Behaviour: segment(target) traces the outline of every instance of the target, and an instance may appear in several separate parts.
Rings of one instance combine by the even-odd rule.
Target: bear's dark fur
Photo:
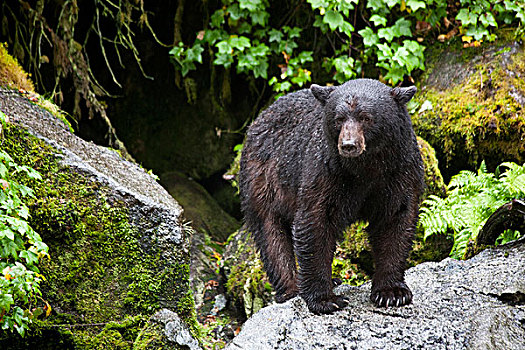
[[[393,89],[375,80],[357,79],[336,87],[314,85],[310,88],[283,96],[261,113],[249,129],[241,160],[240,179],[241,201],[247,229],[253,234],[268,276],[275,290],[278,303],[300,294],[313,313],[330,313],[345,306],[348,300],[334,295],[331,268],[337,238],[345,228],[357,220],[369,220],[368,233],[375,264],[375,272],[372,282],[371,300],[378,306],[403,305],[411,303],[412,295],[404,280],[404,271],[417,221],[419,197],[423,188],[423,165],[406,106],[416,91],[415,87]]]

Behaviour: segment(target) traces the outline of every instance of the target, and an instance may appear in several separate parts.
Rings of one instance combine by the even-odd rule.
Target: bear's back
[[[309,89],[304,89],[299,91],[282,96],[266,109],[262,111],[255,121],[253,122],[248,131],[245,147],[246,153],[253,151],[257,153],[260,158],[276,157],[297,148],[302,148],[294,151],[303,151],[305,145],[309,142],[304,138],[309,138],[315,131],[321,127],[322,120],[321,105],[315,98]]]

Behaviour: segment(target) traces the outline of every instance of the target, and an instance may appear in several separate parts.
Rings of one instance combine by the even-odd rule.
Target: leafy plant
[[[511,162],[502,163],[497,169],[495,173],[488,173],[483,161],[477,173],[465,170],[452,177],[448,187],[448,195],[445,199],[435,196],[431,196],[422,203],[420,218],[420,224],[425,231],[424,238],[437,234],[447,234],[454,240],[454,244],[450,256],[459,259],[464,258],[469,240],[475,240],[479,232],[488,218],[498,208],[512,199],[525,196],[525,164],[521,166]],[[507,231],[499,238],[499,242],[503,243],[519,237],[519,233]],[[507,168],[504,172],[500,173],[502,168]]]
[[[424,45],[425,37],[432,30],[437,31],[448,30],[441,25],[457,27],[464,41],[478,43],[483,40],[492,41],[496,39],[495,29],[502,24],[518,23],[521,27],[525,22],[525,13],[523,1],[499,0],[462,0],[458,3],[452,4],[445,0],[370,0],[365,2],[357,0],[306,0],[309,6],[293,1],[284,2],[296,9],[281,20],[282,26],[270,20],[270,11],[275,11],[268,0],[222,0],[222,6],[211,15],[209,25],[197,34],[195,42],[189,46],[180,41],[170,52],[183,76],[196,69],[196,63],[203,63],[204,47],[208,46],[213,64],[227,69],[234,67],[237,73],[267,80],[275,92],[283,93],[309,82],[316,62],[320,62],[332,81],[340,83],[363,74],[363,66],[367,64],[378,67],[383,80],[393,85],[411,77],[414,71],[425,69]],[[322,40],[309,40],[304,38],[322,38]]]
[[[32,168],[17,165],[5,151],[0,150],[0,287],[0,325],[3,330],[16,330],[22,337],[32,320],[41,315],[45,310],[48,316],[52,308],[41,298],[40,283],[44,278],[39,272],[37,267],[39,260],[47,255],[48,248],[37,233],[28,225],[29,209],[24,202],[25,198],[33,197],[32,189],[19,183],[16,178],[22,175],[34,180],[42,179],[40,174]],[[7,119],[4,113],[0,111],[0,123],[5,127]],[[43,303],[45,308],[37,306]]]

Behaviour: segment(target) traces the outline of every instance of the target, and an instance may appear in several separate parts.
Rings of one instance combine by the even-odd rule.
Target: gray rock
[[[226,347],[230,350],[241,349],[455,349],[525,349],[525,239],[493,249],[486,250],[468,261],[457,261],[448,258],[438,263],[432,262],[422,264],[407,270],[406,279],[414,294],[413,304],[405,307],[375,308],[369,301],[370,283],[355,287],[343,285],[336,289],[336,293],[344,294],[351,300],[348,308],[331,315],[315,315],[310,313],[302,299],[295,298],[283,304],[274,304],[263,309],[247,321],[239,335]]]
[[[176,313],[171,311],[167,309],[161,309],[152,317],[152,321],[156,322],[163,325],[164,330],[164,334],[168,341],[186,349],[193,350],[200,350],[202,349],[199,344],[191,335],[186,325],[182,321]]]
[[[150,256],[160,256],[156,275],[161,276],[176,267],[189,265],[189,235],[183,224],[183,209],[154,178],[138,165],[124,159],[115,151],[85,141],[70,132],[64,123],[48,112],[14,91],[0,88],[0,109],[9,117],[10,121],[22,127],[57,150],[57,156],[61,158],[61,162],[68,171],[80,174],[93,182],[105,187],[108,194],[106,199],[107,205],[122,204],[128,209],[129,222],[139,233],[138,241],[142,254]],[[173,280],[166,280],[159,284],[156,294],[164,313],[170,312],[171,318],[175,319],[176,313],[167,309],[176,310],[180,301],[190,292],[189,277],[182,272]],[[177,317],[178,323],[174,321],[166,322],[164,332],[174,339],[188,345],[196,343],[188,331],[181,331],[181,322]],[[173,334],[182,334],[182,340],[177,336]],[[116,242],[122,244],[126,242]]]

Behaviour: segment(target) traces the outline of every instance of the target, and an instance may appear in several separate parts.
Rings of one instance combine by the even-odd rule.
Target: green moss
[[[49,345],[49,349],[132,349],[134,343],[149,316],[162,307],[176,307],[178,314],[190,327],[194,335],[197,334],[193,300],[189,286],[189,267],[182,257],[179,265],[166,265],[154,243],[146,250],[141,245],[142,234],[131,222],[126,206],[111,196],[108,189],[60,165],[53,149],[17,126],[9,126],[4,132],[2,147],[20,164],[30,165],[41,173],[44,180],[33,185],[35,198],[30,205],[31,218],[30,223],[49,247],[50,259],[42,261],[41,272],[47,280],[43,285],[43,297],[54,309],[49,317],[38,322],[30,335],[9,348],[22,348],[50,336],[56,342]],[[14,340],[0,335],[0,348]]]
[[[227,292],[231,295],[233,299],[245,312],[247,317],[249,316],[268,304],[271,299],[272,288],[267,277],[258,253],[255,248],[255,244],[249,232],[242,230],[233,234],[234,238],[229,238],[230,244],[235,244],[231,252],[231,256],[225,262],[225,268],[229,271],[226,284]]]
[[[423,138],[418,137],[417,140],[421,155],[423,160],[424,168],[424,179],[426,187],[423,196],[424,199],[429,195],[436,195],[442,197],[446,194],[446,187],[438,165],[438,161],[436,157],[435,151],[429,143],[422,139]]]
[[[343,233],[343,238],[337,247],[332,265],[332,277],[341,279],[345,283],[357,286],[369,279],[368,275],[373,271],[370,249],[366,231],[368,223],[364,222],[356,222],[346,229]]]
[[[521,106],[513,96],[520,95],[525,97],[525,52],[520,48],[514,55],[493,54],[488,62],[484,58],[476,64],[469,67],[469,74],[455,85],[444,90],[430,86],[417,96],[416,102],[421,106],[432,106],[414,114],[413,119],[416,132],[431,144],[436,150],[438,158],[447,166],[447,177],[465,168],[475,169],[484,158],[490,170],[503,161],[514,161],[522,164],[525,160],[525,116]],[[441,65],[434,69],[442,69]]]
[[[28,75],[20,66],[17,60],[10,55],[7,51],[7,44],[0,43],[0,86],[9,88],[14,89],[21,89],[29,91],[34,91],[34,86]]]

